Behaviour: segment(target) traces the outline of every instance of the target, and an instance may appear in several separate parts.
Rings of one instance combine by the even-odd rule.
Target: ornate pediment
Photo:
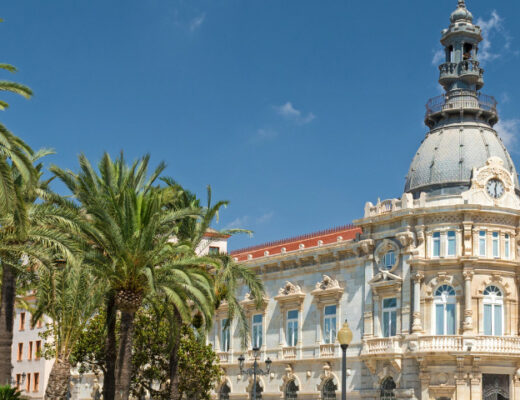
[[[341,297],[344,292],[344,288],[341,288],[338,281],[324,274],[322,281],[316,283],[316,288],[311,293],[317,300],[319,302],[337,302]]]
[[[284,287],[280,288],[278,294],[280,296],[286,296],[294,294],[301,294],[302,292],[301,287],[297,285],[292,284],[291,282],[287,281]]]
[[[264,296],[259,304],[252,294],[248,292],[248,293],[245,294],[244,298],[240,303],[246,312],[252,312],[256,310],[263,311],[265,310],[268,304],[269,300],[268,298]]]
[[[293,306],[297,308],[301,308],[305,295],[302,290],[300,286],[287,281],[285,285],[279,290],[278,295],[274,299],[280,303],[282,307],[289,307]]]

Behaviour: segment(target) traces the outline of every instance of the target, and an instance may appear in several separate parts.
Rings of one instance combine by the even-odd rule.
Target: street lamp
[[[347,349],[352,340],[352,332],[349,327],[347,320],[346,319],[342,327],[339,331],[337,337],[341,347],[342,351],[342,400],[346,400],[346,355]]]
[[[253,394],[252,400],[256,400],[256,395],[257,375],[268,375],[270,372],[271,364],[272,362],[269,357],[265,360],[266,368],[266,372],[259,368],[257,361],[259,357],[259,348],[254,346],[253,350],[254,360],[252,368],[244,369],[244,363],[245,359],[243,355],[238,358],[240,370],[240,374],[242,375],[246,374],[253,377],[253,386],[252,390]]]

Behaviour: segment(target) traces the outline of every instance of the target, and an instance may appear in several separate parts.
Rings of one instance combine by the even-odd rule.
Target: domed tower
[[[412,193],[416,199],[423,192],[433,195],[442,194],[458,194],[470,188],[473,169],[482,167],[490,157],[497,157],[502,160],[504,168],[514,175],[515,192],[519,189],[518,179],[515,167],[507,150],[493,127],[498,122],[497,103],[493,97],[481,93],[480,89],[484,86],[483,72],[478,59],[479,44],[482,40],[481,28],[473,23],[473,16],[467,8],[464,0],[459,0],[457,9],[451,14],[449,27],[442,31],[441,43],[445,50],[445,61],[439,66],[440,74],[439,82],[446,91],[443,95],[430,99],[426,105],[425,123],[430,129],[413,160],[406,180],[405,193]]]

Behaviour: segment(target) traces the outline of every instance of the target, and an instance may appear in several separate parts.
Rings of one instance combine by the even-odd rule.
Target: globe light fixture
[[[342,350],[342,400],[346,400],[346,355],[347,349],[350,344],[352,340],[353,335],[351,330],[349,327],[347,320],[346,319],[342,327],[338,332],[337,338]]]

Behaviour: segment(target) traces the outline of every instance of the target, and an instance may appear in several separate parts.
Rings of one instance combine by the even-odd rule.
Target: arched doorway
[[[392,377],[387,377],[382,381],[381,385],[380,396],[380,400],[394,400],[395,398],[395,391],[396,385]]]
[[[483,386],[483,392],[482,396],[483,400],[510,400],[509,391],[510,379],[509,375],[489,374],[483,374],[482,384]]]
[[[298,398],[298,397],[297,393],[299,388],[296,384],[295,380],[292,380],[287,383],[285,390],[285,394],[284,399],[287,400],[294,400]]]
[[[226,381],[221,387],[219,393],[219,400],[229,400],[229,394],[231,391],[230,387],[228,385]]]
[[[336,400],[336,394],[337,386],[338,385],[334,384],[333,379],[329,379],[324,383],[322,391],[322,400]]]

